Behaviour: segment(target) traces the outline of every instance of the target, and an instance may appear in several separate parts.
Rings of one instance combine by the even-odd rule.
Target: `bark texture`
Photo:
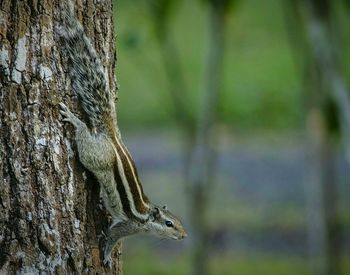
[[[67,3],[65,1],[51,0],[22,1],[16,0],[0,0],[0,187],[0,273],[9,274],[20,273],[37,274],[44,272],[51,274],[63,274],[72,273],[81,274],[112,273],[121,274],[120,246],[115,250],[116,258],[112,271],[104,268],[100,257],[98,237],[107,225],[108,217],[99,199],[99,186],[92,174],[85,170],[79,161],[73,138],[74,134],[72,126],[63,123],[59,114],[58,103],[63,102],[81,117],[78,106],[78,100],[71,88],[65,58],[62,54],[55,29],[61,22],[61,12]],[[90,0],[78,0],[75,4],[77,15],[86,30],[87,36],[91,38],[104,67],[110,90],[113,94],[117,88],[114,74],[115,60],[115,43],[112,16],[112,5],[111,0],[94,1]]]

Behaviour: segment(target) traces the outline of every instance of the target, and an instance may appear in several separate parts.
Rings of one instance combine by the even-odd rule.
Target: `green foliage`
[[[168,30],[172,12],[174,11],[175,5],[176,2],[180,2],[177,0],[145,0],[146,2],[151,15],[150,20],[154,22],[154,28],[156,36],[157,36],[161,39],[165,34]]]
[[[233,254],[233,255],[218,256],[214,258],[213,263],[212,269],[216,272],[213,274],[230,275],[246,275],[259,274],[263,275],[267,274],[284,275],[292,275],[297,274],[302,275],[306,275],[310,274],[308,268],[307,261],[301,257],[291,256],[283,256],[271,254],[267,253],[263,255],[237,255]]]
[[[174,124],[173,107],[168,91],[169,84],[164,70],[161,54],[154,30],[158,28],[158,37],[166,31],[173,36],[173,40],[180,53],[180,60],[190,94],[185,95],[192,117],[196,114],[203,87],[204,63],[208,48],[207,7],[194,0],[190,1],[139,0],[133,3],[120,0],[116,6],[119,12],[116,22],[118,37],[118,53],[117,76],[121,86],[120,99],[123,103],[119,105],[121,123],[134,128],[138,126],[147,127],[162,127]],[[278,0],[261,1],[237,1],[234,12],[230,13],[226,48],[223,80],[221,88],[222,93],[219,110],[220,121],[235,129],[293,129],[303,127],[303,99],[300,77],[303,73],[296,70],[284,23],[282,8]],[[344,62],[349,63],[347,46],[350,38],[343,34],[348,31],[341,26],[339,34],[341,45],[340,51]],[[349,21],[346,11],[336,8],[338,25],[347,26]],[[350,77],[350,66],[345,64],[344,70]],[[143,103],[135,105],[135,99]]]
[[[310,275],[311,273],[306,255],[301,255],[269,253],[253,253],[243,252],[237,253],[233,252],[225,253],[218,253],[212,252],[210,268],[211,274],[220,275],[250,275],[254,274],[261,275],[292,275],[296,274],[301,275]],[[182,254],[181,256],[163,251],[159,254],[146,249],[128,251],[126,246],[124,256],[127,260],[123,263],[124,274],[161,275],[180,275],[189,274],[191,269],[191,258],[188,253]],[[349,254],[344,254],[341,263],[342,274],[349,274],[350,268]]]
[[[201,1],[209,4],[215,7],[221,7],[226,10],[228,10],[239,1],[235,0],[201,0]]]
[[[228,38],[225,56],[225,67],[222,86],[222,96],[220,102],[220,120],[230,126],[236,128],[290,129],[300,127],[302,119],[302,109],[300,89],[297,72],[295,70],[284,27],[281,8],[278,2],[273,0],[263,1],[239,1],[235,7],[235,12],[229,17]],[[143,4],[130,4],[126,1],[118,1],[119,13],[116,21],[118,37],[118,53],[117,76],[121,86],[120,93],[119,118],[122,124],[134,128],[138,125],[143,127],[168,126],[174,123],[172,113],[167,80],[162,63],[158,45],[152,32],[155,20],[169,24],[168,31],[172,34],[179,51],[184,73],[190,92],[186,97],[191,113],[196,114],[203,81],[203,70],[207,47],[207,8],[195,1],[181,1],[181,5],[177,1],[149,0],[148,4],[153,6],[152,17]],[[135,105],[135,100],[143,103]]]

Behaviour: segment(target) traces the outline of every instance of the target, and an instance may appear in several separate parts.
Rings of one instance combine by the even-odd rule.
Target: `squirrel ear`
[[[163,210],[167,210],[167,206],[165,204],[162,208]]]
[[[151,218],[152,216],[152,220],[155,221],[160,215],[160,209],[157,207],[155,207],[152,211],[150,215]]]
[[[160,213],[160,209],[157,207],[155,207],[153,213],[154,216],[158,216]]]

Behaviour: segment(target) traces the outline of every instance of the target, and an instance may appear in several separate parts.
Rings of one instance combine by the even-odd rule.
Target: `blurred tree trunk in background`
[[[307,186],[308,210],[308,224],[309,248],[313,273],[324,275],[335,275],[340,273],[340,243],[341,233],[337,210],[335,163],[335,157],[334,152],[337,135],[340,129],[345,151],[345,156],[350,164],[350,102],[345,80],[342,75],[336,53],[338,51],[332,30],[331,19],[332,3],[328,0],[318,1],[314,0],[302,1],[294,1],[290,0],[285,8],[287,21],[292,44],[299,56],[299,69],[305,73],[303,77],[308,111],[307,120],[312,164],[309,181]]]
[[[76,111],[77,99],[72,92],[63,62],[57,36],[54,30],[61,20],[61,12],[67,3],[58,1],[20,1],[0,0],[0,185],[0,274],[24,273],[29,274],[47,273],[52,274],[104,274],[105,270],[100,259],[98,236],[107,225],[107,216],[99,202],[99,186],[91,174],[84,169],[78,160],[73,139],[75,133],[71,125],[65,125],[60,119],[58,103],[63,102]],[[114,92],[116,88],[114,73],[115,61],[115,43],[112,19],[112,5],[110,0],[97,1],[79,1],[79,18],[83,22],[88,36],[92,38],[106,71],[110,90]],[[121,274],[121,263],[119,254],[113,268],[115,274]]]
[[[207,216],[208,204],[215,172],[216,160],[216,148],[217,134],[215,127],[217,116],[219,96],[223,71],[223,62],[226,26],[228,9],[231,1],[221,0],[211,0],[209,3],[209,46],[207,60],[207,65],[202,96],[202,100],[197,121],[194,146],[191,154],[188,173],[189,191],[190,218],[194,230],[195,248],[193,274],[200,275],[209,274],[209,265],[208,258],[210,250],[208,243]]]
[[[148,7],[151,15],[150,18],[152,22],[155,35],[157,42],[159,45],[163,64],[169,86],[169,90],[173,107],[173,114],[178,125],[181,129],[184,140],[183,158],[184,175],[188,175],[189,161],[194,140],[194,120],[191,114],[188,98],[187,98],[190,93],[184,76],[184,72],[182,68],[180,54],[170,28],[170,18],[172,13],[179,1],[177,0],[148,0]]]
[[[209,197],[215,171],[216,156],[214,148],[216,135],[214,127],[216,121],[221,77],[222,73],[226,23],[228,10],[232,0],[207,0],[210,9],[209,18],[209,52],[207,58],[207,69],[203,85],[201,108],[196,122],[192,119],[190,110],[186,98],[188,92],[180,62],[179,55],[172,36],[169,30],[169,15],[175,1],[159,0],[149,0],[156,37],[159,43],[166,73],[170,86],[170,92],[173,100],[175,117],[185,136],[184,173],[189,190],[188,195],[191,225],[193,229],[194,247],[194,259],[193,274],[206,275],[209,271],[208,254],[210,250],[208,243],[208,234],[206,217]]]
[[[335,275],[339,274],[339,262],[340,258],[339,241],[340,235],[338,224],[335,173],[334,138],[329,128],[329,121],[323,105],[314,102],[313,106],[310,107],[307,117],[307,124],[311,153],[310,177],[306,187],[308,201],[307,205],[308,209],[307,221],[308,225],[309,251],[311,259],[311,267],[314,274],[325,275]]]
[[[337,113],[341,130],[345,151],[345,155],[349,164],[350,164],[350,97],[348,88],[340,66],[337,54],[339,49],[335,36],[334,27],[331,23],[332,1],[328,0],[309,0],[304,3],[305,9],[306,29],[310,44],[311,54],[313,57],[319,73],[319,81],[328,94],[327,96],[333,100],[337,107]]]

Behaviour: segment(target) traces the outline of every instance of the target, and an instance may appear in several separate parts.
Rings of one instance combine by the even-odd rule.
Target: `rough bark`
[[[0,274],[10,274],[19,273],[38,274],[42,272],[57,274],[75,273],[80,274],[99,274],[107,272],[103,266],[100,258],[98,237],[107,226],[108,218],[99,200],[99,187],[93,176],[79,162],[75,145],[73,128],[63,123],[59,114],[58,103],[63,102],[81,116],[78,107],[78,100],[71,88],[66,66],[55,29],[61,20],[61,12],[67,3],[55,0],[21,1],[0,0],[0,176]],[[80,0],[76,3],[78,17],[85,27],[87,34],[92,40],[101,59],[107,76],[109,89],[113,94],[116,89],[114,72],[115,62],[115,43],[112,16],[112,5],[110,0],[95,1],[87,0]],[[120,246],[115,250],[116,260],[113,266],[113,273],[121,274]]]

